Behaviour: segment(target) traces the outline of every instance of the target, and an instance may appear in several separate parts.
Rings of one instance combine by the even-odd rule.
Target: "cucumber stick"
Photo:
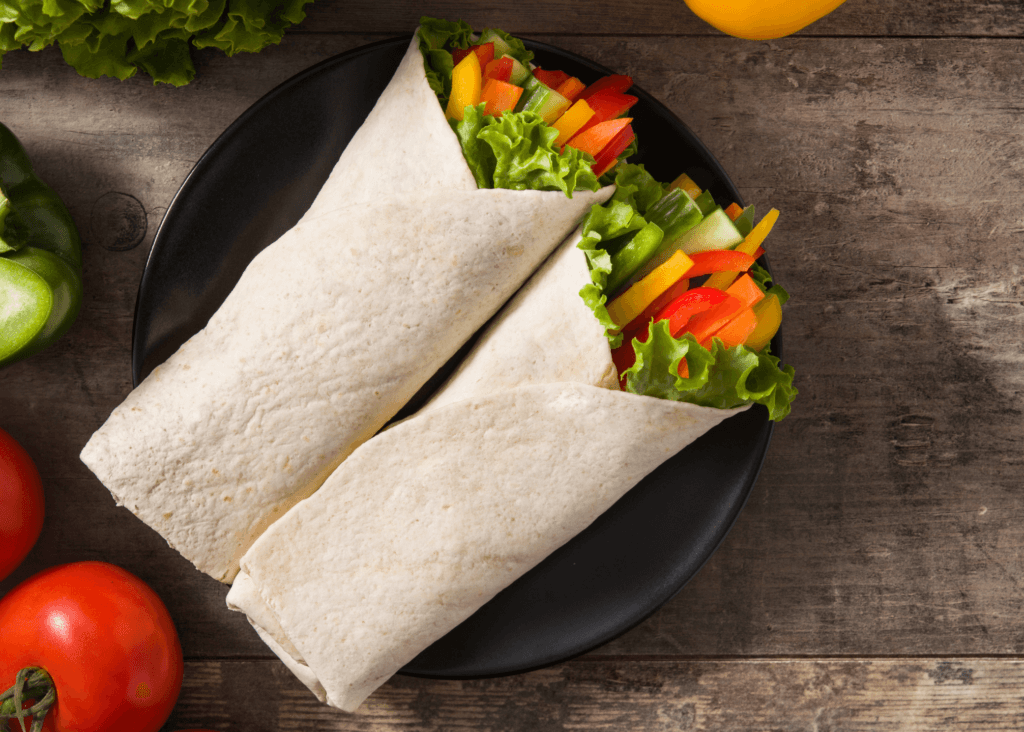
[[[681,249],[686,255],[717,249],[732,249],[742,242],[744,238],[724,210],[719,207],[707,215],[696,227],[685,233],[674,242],[676,248]]]

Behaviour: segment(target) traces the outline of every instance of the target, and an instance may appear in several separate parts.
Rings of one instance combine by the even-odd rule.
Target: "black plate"
[[[592,525],[406,666],[404,673],[441,678],[468,678],[521,672],[558,662],[595,648],[638,624],[681,589],[717,548],[741,510],[760,470],[773,430],[765,409],[757,407],[724,422],[650,475]],[[134,321],[132,366],[135,385],[204,325],[232,289],[250,259],[292,226],[309,207],[342,151],[387,84],[408,46],[407,37],[376,43],[327,60],[295,76],[265,96],[233,123],[199,160],[170,205],[157,233],[140,285]],[[633,110],[641,146],[636,157],[658,180],[671,180],[683,170],[721,201],[743,201],[727,174],[699,139],[669,110],[640,89],[631,90],[640,100]],[[541,67],[561,69],[588,82],[612,72],[583,58],[542,43],[527,42]],[[777,338],[772,349],[780,356],[781,344]],[[428,392],[441,376],[422,390]]]

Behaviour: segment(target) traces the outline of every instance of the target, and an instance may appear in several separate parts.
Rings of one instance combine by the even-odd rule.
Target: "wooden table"
[[[144,578],[165,599],[180,631],[188,666],[184,690],[166,730],[203,726],[226,732],[285,730],[486,730],[516,732],[559,730],[1019,730],[1024,728],[1024,414],[1024,92],[1024,4],[852,0],[805,32],[774,42],[748,42],[721,36],[692,16],[680,0],[623,3],[521,0],[514,9],[464,1],[320,0],[278,47],[229,59],[214,51],[196,53],[198,78],[186,88],[153,87],[147,78],[88,80],[75,75],[56,50],[8,53],[0,73],[0,117],[27,145],[41,175],[65,198],[85,238],[85,305],[76,326],[55,348],[0,372],[0,423],[34,455],[43,475],[49,508],[42,541],[0,592],[46,566],[81,559],[112,560]],[[634,631],[584,657],[532,674],[463,683],[395,677],[353,716],[320,705],[264,646],[242,617],[224,608],[225,587],[201,574],[113,499],[76,457],[86,440],[130,390],[131,325],[136,292],[152,237],[170,200],[196,161],[226,126],[272,87],[318,61],[369,42],[410,32],[421,12],[499,27],[566,48],[624,72],[674,110],[716,153],[747,199],[784,212],[772,240],[772,266],[793,295],[785,322],[787,360],[797,368],[800,395],[792,415],[779,425],[752,498],[720,550],[680,594]]]

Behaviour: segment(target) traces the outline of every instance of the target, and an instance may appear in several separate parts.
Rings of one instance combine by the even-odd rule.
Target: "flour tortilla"
[[[609,347],[599,324],[577,293],[589,280],[585,255],[576,248],[576,232],[501,312],[445,387],[420,413],[381,433],[355,451],[314,496],[296,505],[255,543],[241,560],[242,570],[227,597],[229,607],[246,613],[260,634],[296,675],[323,701],[350,712],[390,676],[594,520],[657,466],[738,410],[721,410],[619,392]]]
[[[322,191],[300,222],[253,260],[232,292],[207,325],[133,391],[89,441],[80,456],[116,498],[204,572],[229,583],[238,571],[238,559],[261,533],[294,504],[314,492],[341,461],[389,420],[473,333],[494,314],[594,203],[605,201],[612,191],[576,192],[571,200],[560,192],[479,190],[425,75],[415,38],[389,86],[338,162]]]

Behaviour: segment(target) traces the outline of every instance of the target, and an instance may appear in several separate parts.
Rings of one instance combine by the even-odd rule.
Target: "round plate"
[[[402,672],[439,678],[467,678],[515,673],[545,666],[591,650],[630,629],[675,595],[717,548],[738,515],[756,479],[773,431],[765,409],[757,407],[725,421],[651,474],[591,526],[489,602],[464,623],[420,654]],[[403,57],[409,41],[405,38],[376,43],[329,59],[291,78],[257,102],[225,131],[196,164],[169,207],[155,237],[140,286],[134,321],[132,364],[135,385],[207,323],[255,255],[295,224],[311,203],[350,139],[372,108]],[[743,201],[726,173],[700,140],[671,112],[641,89],[630,90],[640,100],[632,110],[641,148],[632,161],[643,163],[658,180],[672,180],[683,170],[719,201]],[[541,67],[561,69],[588,82],[612,72],[581,57],[542,43],[526,42]],[[402,414],[410,413],[450,370],[465,348],[424,389]],[[781,356],[781,343],[775,339],[772,351]]]

